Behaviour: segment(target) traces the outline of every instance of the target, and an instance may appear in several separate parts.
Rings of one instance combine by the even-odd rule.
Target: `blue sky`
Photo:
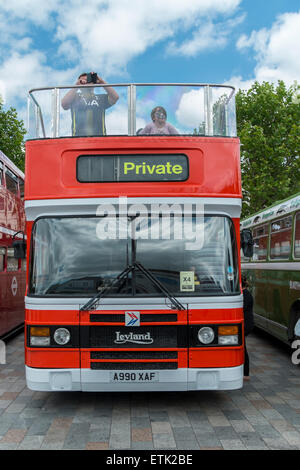
[[[109,83],[143,82],[228,83],[245,89],[250,87],[254,80],[276,82],[279,78],[291,85],[296,79],[300,84],[300,64],[299,55],[300,33],[300,0],[85,0],[48,0],[44,2],[37,0],[3,0],[0,6],[0,63],[1,67],[0,91],[6,106],[16,106],[21,118],[25,118],[26,108],[26,94],[29,89],[44,86],[74,84],[79,73],[86,70],[96,70]]]

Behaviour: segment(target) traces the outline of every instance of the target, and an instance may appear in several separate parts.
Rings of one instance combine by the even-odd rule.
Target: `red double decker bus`
[[[12,246],[14,241],[21,241],[25,236],[24,186],[24,175],[3,152],[0,151],[0,338],[3,338],[19,329],[23,327],[25,309],[24,300],[26,277],[26,260],[21,258],[15,258],[14,250]]]
[[[26,376],[28,387],[35,390],[129,391],[236,389],[242,387],[244,354],[242,297],[240,283],[240,231],[241,189],[239,143],[236,133],[234,91],[233,87],[201,84],[118,84],[114,85],[85,85],[93,88],[93,93],[105,95],[105,87],[114,87],[120,99],[107,109],[102,136],[87,127],[74,133],[75,117],[61,103],[68,92],[85,94],[85,87],[61,87],[31,90],[29,94],[29,138],[26,144],[26,181],[25,204],[27,220],[28,272],[26,301]],[[149,124],[157,104],[163,112],[163,125]],[[166,118],[173,131],[166,134]]]

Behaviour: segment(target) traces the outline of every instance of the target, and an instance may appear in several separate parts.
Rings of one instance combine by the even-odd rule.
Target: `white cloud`
[[[27,33],[27,28],[25,24],[20,19],[14,18],[14,21],[12,21],[10,16],[5,13],[2,9],[2,6],[0,6],[0,32],[1,30],[0,39],[1,52],[2,60],[6,52],[7,52],[13,48],[15,50],[16,46],[16,42],[21,38],[25,37]]]
[[[2,1],[1,9],[5,15],[10,15],[15,18],[19,18],[28,23],[31,22],[45,26],[49,25],[49,18],[51,13],[57,10],[61,2],[58,0],[48,0],[45,2],[38,0],[9,0],[8,2]]]
[[[240,75],[238,76],[232,76],[229,80],[224,82],[225,85],[230,85],[234,87],[236,91],[236,92],[240,89],[246,90],[250,89],[253,84],[255,79],[253,78],[246,80]]]
[[[76,38],[82,52],[81,57],[81,63],[92,63],[105,69],[107,74],[125,72],[127,64],[131,59],[141,54],[149,47],[164,39],[171,39],[176,32],[192,28],[197,20],[207,15],[212,16],[218,13],[229,13],[235,10],[241,0],[191,0],[184,2],[177,0],[154,0],[150,3],[146,0],[112,0],[108,2],[95,1],[72,8],[77,2],[73,0],[69,0],[69,5],[59,10],[58,15],[59,24],[57,31],[56,38],[61,41],[66,41],[72,38]],[[197,41],[196,36],[192,41]]]
[[[58,81],[62,83],[72,83],[75,72],[74,70],[59,71],[55,71],[46,65],[46,56],[42,53],[38,51],[34,51],[30,53],[22,54],[18,52],[14,52],[8,60],[2,65],[0,83],[0,94],[3,99],[5,105],[8,107],[12,106],[18,109],[18,118],[24,121],[26,128],[28,124],[27,105],[27,94],[30,89],[49,86],[55,86]],[[51,105],[50,92],[38,96],[38,100],[42,108],[45,123],[48,135],[50,135],[49,130],[51,126]]]
[[[169,51],[168,42],[175,43],[181,54],[193,55],[210,46],[206,38],[212,39],[219,47],[225,44],[229,31],[235,26],[230,23],[230,17],[236,13],[241,0],[164,0],[98,0],[90,0],[85,2],[81,0],[48,0],[44,2],[37,0],[11,0],[0,4],[1,52],[0,63],[1,69],[0,92],[4,97],[7,104],[24,108],[27,91],[32,88],[52,85],[73,84],[79,72],[93,68],[107,80],[113,75],[123,78],[127,76],[127,64],[152,46],[160,42],[163,48]],[[190,38],[182,43],[176,39],[178,34]],[[196,25],[208,24],[199,31]],[[220,18],[224,17],[228,19],[222,22]],[[63,71],[62,67],[63,63],[67,65]]]
[[[5,101],[5,87],[4,82],[0,80],[0,103],[2,100]]]
[[[237,42],[237,47],[241,52],[253,48],[257,62],[254,72],[255,74],[252,80],[243,81],[240,77],[234,77],[230,81],[234,80],[243,88],[249,88],[249,84],[256,80],[260,82],[265,81],[275,82],[282,80],[290,85],[296,80],[300,82],[300,65],[299,56],[300,30],[300,11],[295,13],[286,13],[279,16],[273,26],[268,30],[264,28],[258,31],[253,31],[249,37],[242,35]]]
[[[24,29],[34,25],[42,26],[46,30],[51,28],[51,41],[57,41],[56,47],[59,53],[70,59],[76,59],[80,67],[86,64],[97,65],[109,75],[120,70],[124,72],[128,61],[142,53],[149,47],[162,40],[171,39],[175,33],[186,31],[190,28],[192,32],[195,24],[205,17],[213,18],[214,15],[223,14],[230,17],[242,0],[189,0],[185,3],[180,0],[152,0],[152,2],[145,0],[90,0],[86,2],[79,0],[48,0],[44,2],[37,0],[11,0],[0,6],[0,24],[4,26],[4,20],[9,15],[9,24],[14,25],[18,20]],[[198,32],[194,32],[192,43],[199,43]],[[3,27],[2,35],[9,34],[10,26]],[[15,50],[13,41],[10,41],[11,51]],[[210,31],[214,28],[210,23]],[[39,44],[34,47],[39,50]]]
[[[57,50],[58,54],[59,55],[64,56],[68,61],[72,61],[72,58],[77,57],[78,57],[80,53],[78,45],[76,41],[69,40],[65,40],[67,41],[62,42],[58,48]]]
[[[178,121],[182,126],[187,127],[195,128],[199,126],[204,120],[204,95],[203,88],[198,89],[194,89],[182,95],[178,108],[175,113]]]
[[[173,55],[180,55],[192,57],[204,50],[210,50],[217,49],[226,45],[233,29],[245,19],[245,14],[232,19],[230,19],[224,22],[214,24],[212,21],[207,21],[200,23],[194,32],[191,39],[184,41],[181,45],[177,45],[174,41],[169,44],[168,48],[168,52]]]
[[[221,47],[225,45],[227,41],[225,33],[218,35],[216,29],[212,23],[208,23],[200,26],[193,34],[192,39],[186,41],[179,45],[174,41],[170,43],[167,50],[169,54],[174,55],[181,55],[185,56],[192,57],[204,50],[208,50],[215,49]]]
[[[55,85],[59,82],[68,80],[71,74],[70,70],[64,71],[56,71],[56,77],[51,68],[46,65],[46,55],[38,51],[34,51],[23,55],[18,52],[15,52],[2,64],[0,85],[4,92],[4,97],[5,101],[10,102],[13,98],[24,94],[24,91],[33,88],[43,86]]]
[[[127,107],[121,105],[114,108],[106,113],[106,127],[108,135],[128,135],[128,111]]]

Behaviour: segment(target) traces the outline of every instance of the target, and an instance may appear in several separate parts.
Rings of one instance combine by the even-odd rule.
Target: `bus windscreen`
[[[36,221],[33,230],[29,295],[43,296],[48,295],[66,295],[91,296],[102,290],[125,269],[136,261],[142,264],[172,295],[209,296],[239,294],[239,290],[237,250],[234,227],[230,218],[219,216],[204,216],[199,222],[196,216],[182,218],[169,218],[170,224],[164,224],[163,218],[150,218],[142,223],[134,218],[120,217],[115,219],[108,217],[57,217],[41,218]],[[132,271],[128,277],[109,291],[109,296],[163,296],[157,287],[138,271]],[[182,232],[181,237],[178,228],[180,224]],[[203,236],[199,238],[199,231],[203,231]]]

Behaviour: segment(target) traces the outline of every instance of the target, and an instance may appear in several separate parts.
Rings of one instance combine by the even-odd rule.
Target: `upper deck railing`
[[[166,135],[165,127],[149,126],[145,129],[147,124],[152,123],[151,112],[157,106],[164,108],[167,115],[166,122],[172,126],[168,128],[169,135],[212,136],[236,137],[235,92],[234,87],[223,85],[193,84],[112,84],[98,85],[93,85],[43,88],[30,90],[28,100],[28,139],[56,138],[63,137],[81,136],[86,137],[103,135],[112,136],[140,136],[149,135],[149,127],[151,128],[151,135]],[[100,94],[104,96],[103,103],[105,103],[112,87],[119,97],[116,102],[105,110],[105,129],[97,131],[92,123],[99,119],[97,112],[93,111],[93,103],[98,102]],[[69,93],[77,98],[69,107],[65,105],[64,98]]]

